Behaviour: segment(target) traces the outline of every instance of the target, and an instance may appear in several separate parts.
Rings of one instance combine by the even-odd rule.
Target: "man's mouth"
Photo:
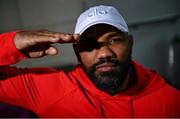
[[[101,64],[97,66],[96,67],[96,71],[99,72],[106,72],[111,71],[115,68],[115,64],[113,63],[104,63],[102,64]]]

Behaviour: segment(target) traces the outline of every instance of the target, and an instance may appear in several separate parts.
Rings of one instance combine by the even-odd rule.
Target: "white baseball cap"
[[[81,35],[83,32],[92,26],[98,24],[106,24],[111,25],[115,27],[121,31],[124,32],[128,32],[128,27],[125,21],[121,15],[116,8],[115,8],[111,6],[107,6],[102,5],[98,6],[92,7],[87,10],[80,15],[77,21],[75,28],[74,33],[79,34]]]

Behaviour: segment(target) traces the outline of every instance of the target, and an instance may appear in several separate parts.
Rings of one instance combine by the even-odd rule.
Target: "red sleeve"
[[[21,106],[25,108],[32,109],[32,107],[37,100],[38,99],[34,97],[37,96],[37,91],[33,89],[35,89],[35,84],[31,82],[33,82],[35,78],[32,78],[31,75],[31,69],[24,69],[11,66],[8,65],[14,64],[26,57],[21,53],[21,52],[17,50],[14,43],[14,39],[16,32],[10,32],[8,33],[0,34],[0,102],[4,102]]]
[[[29,94],[29,81],[27,80],[31,80],[31,77],[27,77],[28,71],[24,69],[13,67],[8,65],[14,64],[21,60],[21,59],[25,58],[25,56],[17,50],[14,43],[14,39],[16,32],[7,32],[9,33],[0,34],[0,102],[5,102],[7,103],[19,105],[23,105],[25,108],[25,104],[22,103],[30,100],[28,96]],[[23,96],[24,94],[24,98]],[[28,104],[27,102],[26,104]],[[26,97],[28,98],[25,98]],[[27,108],[27,105],[26,106]]]
[[[12,33],[7,33],[0,35],[0,102],[4,102],[10,104],[16,105],[27,109],[32,111],[36,113],[41,112],[52,105],[52,103],[53,103],[62,96],[64,91],[61,87],[63,83],[58,79],[60,78],[64,79],[65,75],[62,71],[59,75],[59,71],[56,70],[51,68],[19,68],[12,66],[8,66],[15,63],[25,58],[25,56],[17,50],[14,44],[14,40],[13,39],[15,35],[15,32],[10,32]],[[57,88],[58,90],[59,88],[58,93],[57,92]],[[46,89],[49,88],[48,90]]]
[[[0,66],[15,64],[16,63],[22,59],[26,57],[16,49],[14,42],[14,37],[16,33],[17,32],[10,32],[8,33],[0,34]]]

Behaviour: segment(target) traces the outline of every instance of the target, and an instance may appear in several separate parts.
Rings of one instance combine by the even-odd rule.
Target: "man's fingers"
[[[46,50],[45,49],[45,54],[48,55],[56,55],[58,52],[57,48],[56,48],[52,46],[50,47]]]
[[[49,47],[39,50],[30,51],[26,56],[30,58],[37,58],[42,57],[46,55],[52,55],[52,56],[57,54],[58,52],[57,48],[56,48],[53,46],[49,46]]]
[[[74,34],[73,36],[76,41],[79,42],[80,40],[80,35],[78,34]]]
[[[78,42],[79,39],[76,37],[73,36],[75,35],[66,34],[61,36],[60,35],[59,42],[60,43],[73,43]]]
[[[16,48],[25,54],[30,57],[40,57],[44,55],[53,55],[57,54],[57,49],[53,48],[54,47],[50,48],[51,46],[49,45],[56,43],[75,43],[79,41],[80,39],[79,35],[77,34],[71,35],[73,34],[68,34],[57,32],[52,32],[45,30],[40,30],[38,31],[23,31],[17,32],[15,37],[14,40]],[[46,52],[43,52],[44,51]]]
[[[43,50],[40,51],[30,52],[29,51],[28,56],[30,58],[36,58],[43,57],[45,54]]]
[[[80,39],[79,35],[78,34],[70,35],[72,34],[59,33],[56,33],[52,34],[48,34],[44,35],[51,38],[47,39],[49,41],[47,42],[56,43],[74,43],[79,41]],[[45,38],[44,40],[46,40]]]
[[[42,37],[42,40],[39,41],[43,42],[56,43],[72,43],[80,41],[78,40],[80,39],[78,34],[73,35],[59,32],[55,32],[44,30],[40,30],[38,33],[38,35]]]

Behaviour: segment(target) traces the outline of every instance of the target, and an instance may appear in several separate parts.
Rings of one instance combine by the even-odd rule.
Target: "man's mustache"
[[[93,70],[95,70],[97,66],[98,66],[105,63],[111,63],[115,65],[119,65],[124,64],[122,62],[116,59],[112,58],[101,58],[99,61],[92,65],[90,69]]]

